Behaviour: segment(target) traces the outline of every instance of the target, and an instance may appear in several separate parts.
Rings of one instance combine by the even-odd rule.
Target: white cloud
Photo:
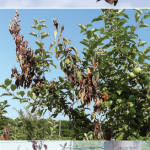
[[[12,8],[16,9],[23,8],[142,8],[150,6],[150,1],[144,0],[140,1],[142,0],[118,0],[116,7],[107,3],[103,0],[100,1],[96,3],[96,0],[35,0],[37,1],[33,0],[20,1],[16,0],[6,0],[2,2],[1,1],[1,6],[0,8]]]

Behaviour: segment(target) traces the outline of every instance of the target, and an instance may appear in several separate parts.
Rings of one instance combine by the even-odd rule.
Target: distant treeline
[[[46,119],[41,119],[33,118],[27,117],[29,118],[22,117],[24,118],[17,118],[15,119],[7,118],[7,120],[4,125],[0,124],[0,130],[2,135],[5,131],[4,126],[6,126],[8,124],[10,124],[10,140],[59,140],[60,137],[60,141],[61,140],[71,140],[74,133],[74,126],[72,122],[70,121],[65,120],[61,120],[60,136],[59,138],[59,129],[60,121],[56,121],[51,119],[52,118]]]

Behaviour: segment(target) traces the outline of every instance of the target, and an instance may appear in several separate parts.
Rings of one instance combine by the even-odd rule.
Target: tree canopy
[[[41,32],[47,25],[42,23],[46,20],[39,20],[34,19],[34,25],[30,26],[37,31],[30,33],[33,36],[38,37],[38,39],[35,43],[40,47],[34,51],[28,45],[28,41],[24,40],[24,36],[20,34],[21,28],[19,24],[20,21],[18,12],[16,10],[15,17],[10,21],[9,30],[15,41],[16,47],[16,58],[20,65],[21,73],[19,73],[16,67],[12,68],[11,78],[15,77],[16,81],[14,85],[10,79],[6,79],[4,83],[0,85],[1,88],[5,89],[7,93],[2,94],[1,96],[9,95],[21,102],[29,102],[28,108],[32,106],[32,114],[36,109],[39,117],[47,111],[55,110],[54,114],[51,116],[55,118],[61,112],[69,116],[70,121],[74,124],[74,128],[75,134],[72,136],[78,139],[84,139],[84,134],[94,130],[93,118],[96,121],[95,126],[100,123],[101,128],[106,135],[107,131],[110,130],[114,138],[118,140],[149,139],[150,128],[149,127],[149,121],[150,79],[150,67],[146,60],[150,60],[150,55],[147,54],[150,52],[150,47],[144,48],[144,52],[140,51],[138,47],[144,47],[145,43],[136,33],[137,29],[150,26],[144,23],[144,20],[150,17],[150,13],[148,13],[148,9],[135,9],[135,21],[138,26],[130,25],[125,26],[130,17],[124,12],[125,9],[118,10],[112,9],[102,9],[103,14],[93,19],[91,23],[86,25],[78,24],[81,29],[81,33],[88,36],[79,42],[85,46],[82,52],[84,56],[83,60],[81,59],[75,46],[70,46],[72,41],[67,38],[63,37],[64,26],[60,26],[58,19],[54,18],[53,22],[56,29],[53,33],[54,37],[54,41],[49,45],[49,50],[53,47],[55,53],[55,57],[60,60],[60,66],[66,76],[64,77],[59,76],[57,80],[48,81],[45,77],[45,72],[47,72],[51,66],[57,67],[54,63],[51,58],[52,53],[45,50],[44,44],[41,40],[49,36],[49,33]],[[25,92],[21,91],[16,93],[10,92],[10,90],[14,91],[19,87],[31,89],[27,93],[28,98],[24,98]],[[92,114],[86,114],[85,111],[93,100],[94,104]],[[94,28],[93,23],[104,21],[104,27],[100,28]],[[107,115],[103,120],[97,120],[96,114],[97,115]],[[100,139],[101,134],[90,134],[90,140],[95,136]],[[79,101],[80,103],[75,109],[73,105]],[[103,138],[108,139],[104,135]],[[68,96],[70,101],[67,100]]]

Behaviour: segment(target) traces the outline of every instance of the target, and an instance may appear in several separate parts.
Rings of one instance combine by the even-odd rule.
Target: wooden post
[[[60,141],[61,131],[61,121],[60,119],[59,128],[59,139]]]
[[[105,141],[104,144],[104,150],[141,150],[142,141]]]

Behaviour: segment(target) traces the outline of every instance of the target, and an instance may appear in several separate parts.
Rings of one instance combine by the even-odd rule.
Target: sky
[[[24,141],[0,141],[0,149],[3,150],[11,150],[9,149],[14,150],[29,150],[33,149],[32,146],[32,142]],[[62,146],[67,142],[67,143],[66,147],[70,147],[70,143],[72,148],[73,144],[73,142],[69,141],[42,141],[44,145],[45,144],[46,144],[48,149],[49,150],[51,150],[52,147],[54,150],[62,150],[61,146],[59,144],[63,145]],[[45,150],[44,146],[42,146],[42,150]],[[40,143],[40,142],[39,140],[37,145],[41,144]]]
[[[77,48],[79,52],[79,56],[83,59],[82,51],[85,46],[79,43],[83,38],[87,38],[80,32],[80,28],[77,24],[87,24],[91,23],[92,19],[96,18],[103,13],[100,9],[19,9],[18,11],[20,15],[21,22],[20,23],[21,30],[20,34],[24,36],[24,40],[28,41],[33,51],[39,47],[35,43],[36,37],[29,35],[30,32],[35,32],[37,31],[30,26],[34,24],[33,18],[36,18],[38,21],[43,19],[47,22],[44,23],[49,27],[47,28],[43,28],[43,32],[49,32],[50,36],[42,40],[46,46],[46,50],[48,50],[50,43],[54,41],[53,33],[54,29],[52,19],[57,18],[59,19],[60,25],[64,25],[64,29],[63,36],[71,40],[72,41],[70,46],[73,46]],[[11,79],[11,70],[15,65],[20,72],[20,67],[18,62],[16,60],[15,42],[13,38],[9,32],[8,27],[10,23],[10,19],[14,17],[15,9],[0,9],[0,16],[1,20],[0,27],[0,77],[0,83],[4,83],[5,79]],[[0,101],[7,100],[10,107],[6,108],[7,112],[6,116],[15,119],[19,115],[13,108],[14,106],[17,110],[22,109],[24,112],[24,106],[28,106],[28,103],[19,104],[21,103],[17,100],[12,100],[12,97],[0,97]],[[60,70],[59,65],[59,60],[55,59],[55,54],[52,47],[51,51],[53,52],[53,61],[58,67],[57,71],[54,67],[50,67],[51,72],[46,74],[46,79],[50,81],[54,78],[57,78],[59,75],[64,77],[64,73]],[[139,28],[136,32],[142,40],[147,42],[145,48],[150,45],[149,39],[150,27],[146,28]],[[124,11],[130,16],[129,22],[124,25],[136,25],[134,17],[135,13],[135,10],[128,9]],[[103,27],[103,21],[99,22],[95,22],[92,24],[94,28],[99,28]],[[59,114],[56,120],[67,120],[70,118],[62,116],[62,114]],[[150,25],[150,17],[143,22]],[[0,95],[6,91],[0,88]],[[85,111],[88,113],[93,111],[92,105],[89,107],[92,111]],[[47,112],[44,117],[45,118],[49,117],[49,113]],[[15,83],[15,79],[13,79],[11,83]],[[143,47],[139,49],[143,52]],[[24,90],[22,87],[19,91]],[[27,90],[24,91],[27,92]]]
[[[22,1],[16,0],[4,0],[6,1],[1,1],[0,9],[1,8],[13,8],[17,9],[22,8],[54,8],[52,9],[59,8],[79,8],[84,9],[89,8],[87,9],[100,8],[123,8],[121,7],[128,8],[141,8],[150,6],[150,1],[146,0],[118,0],[118,2],[116,6],[111,5],[105,2],[105,0],[102,0],[96,3],[96,0],[60,0],[62,1],[58,0],[35,0],[37,1],[31,0]]]

